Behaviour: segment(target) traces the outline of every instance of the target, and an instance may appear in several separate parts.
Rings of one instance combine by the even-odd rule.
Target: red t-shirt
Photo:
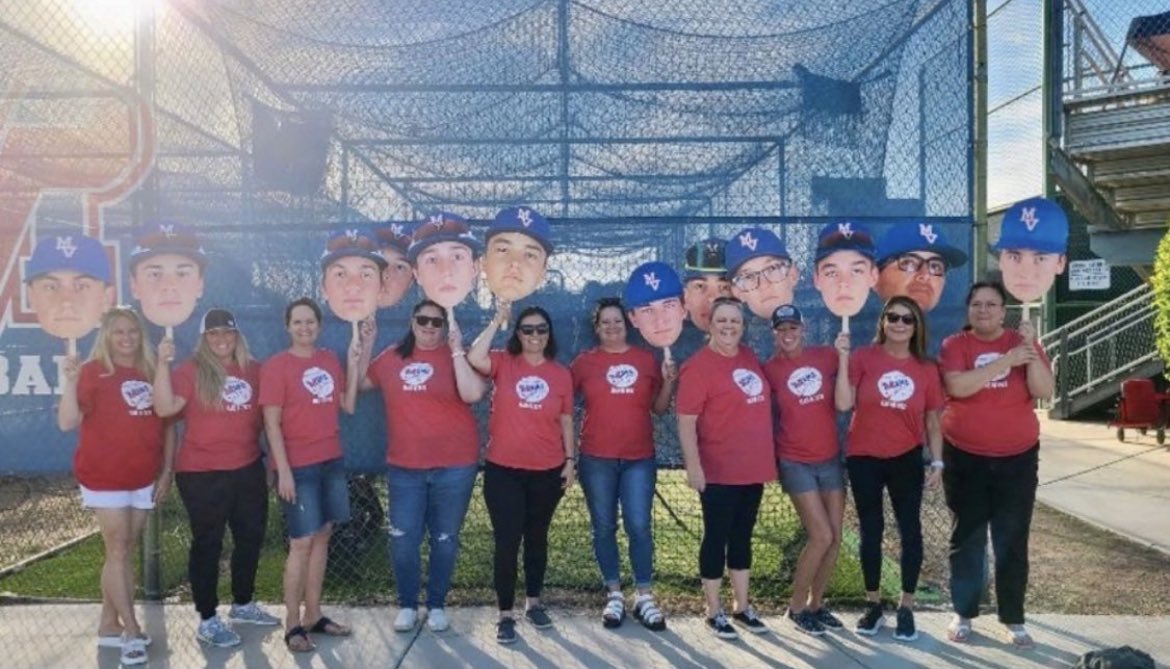
[[[984,456],[1003,457],[1025,452],[1037,443],[1039,438],[1039,422],[1034,411],[1034,401],[1027,387],[1027,365],[1020,365],[995,378],[974,394],[963,398],[948,397],[941,426],[948,442],[965,451]],[[1016,330],[1007,330],[993,341],[983,341],[970,332],[961,332],[945,339],[940,350],[940,366],[943,373],[968,371],[988,365],[1024,341]],[[1038,342],[1034,345],[1047,366],[1050,362]]]
[[[154,483],[162,467],[165,422],[154,413],[151,383],[134,368],[116,366],[111,375],[99,361],[88,361],[80,367],[77,390],[78,403],[82,414],[78,447],[74,456],[74,473],[80,484],[92,490],[113,491],[136,490]]]
[[[777,478],[772,442],[772,416],[770,402],[770,388],[756,357],[750,348],[741,345],[736,355],[731,357],[723,356],[705,345],[681,366],[676,404],[677,415],[697,415],[698,447],[701,465],[708,483],[732,485],[763,483]]]
[[[799,358],[790,359],[778,352],[765,364],[764,372],[772,388],[779,414],[778,425],[775,436],[776,457],[802,463],[822,462],[836,456],[838,451],[834,386],[838,368],[838,355],[835,349],[828,347],[804,348]]]
[[[651,414],[654,401],[662,386],[661,371],[651,352],[646,349],[632,346],[623,352],[614,353],[595,348],[580,354],[570,366],[575,392],[583,394],[585,409],[580,437],[582,453],[597,457],[624,459],[646,459],[655,455]]]
[[[263,426],[262,414],[257,400],[261,365],[253,360],[244,370],[234,364],[227,366],[227,377],[221,393],[223,408],[206,406],[199,400],[196,386],[197,370],[193,360],[188,360],[172,372],[173,393],[186,401],[181,415],[187,424],[176,461],[176,472],[218,471],[238,469],[254,462],[261,456],[259,433]]]
[[[930,361],[920,361],[911,356],[903,359],[892,357],[877,344],[855,351],[851,357],[848,371],[850,384],[856,389],[854,411],[847,439],[847,455],[892,458],[905,454],[914,447],[925,443],[925,413],[943,408],[943,394],[937,365]]]
[[[489,429],[489,440],[486,459],[498,465],[527,470],[546,470],[561,466],[566,459],[560,416],[573,414],[572,382],[569,370],[555,361],[547,360],[536,366],[529,364],[522,355],[511,355],[505,351],[497,350],[490,353],[491,367],[490,376],[494,383]]]
[[[391,347],[374,359],[367,373],[368,379],[382,390],[388,426],[387,462],[398,467],[421,469],[470,465],[478,461],[479,445],[476,423],[470,407],[459,397],[450,347],[444,344],[434,350],[422,350],[416,346],[410,358],[405,360]]]
[[[343,369],[336,355],[330,350],[318,349],[308,358],[297,357],[287,350],[273,356],[262,365],[259,402],[261,406],[281,406],[281,430],[290,467],[301,467],[342,457],[339,432],[339,419],[340,401],[345,389],[346,382]]]

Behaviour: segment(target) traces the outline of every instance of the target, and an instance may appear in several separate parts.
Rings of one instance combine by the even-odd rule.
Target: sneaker
[[[912,610],[908,607],[903,606],[898,608],[896,615],[896,629],[894,634],[894,638],[901,641],[914,641],[918,636]]]
[[[405,608],[400,608],[393,624],[395,631],[400,632],[409,632],[413,630],[417,624],[418,618],[417,610],[414,608]]]
[[[822,607],[812,612],[815,619],[826,629],[843,629],[844,623],[826,607]]]
[[[810,611],[806,609],[798,612],[789,609],[786,616],[791,620],[799,631],[812,636],[821,636],[825,634],[825,628]]]
[[[882,605],[877,602],[872,602],[868,604],[865,612],[858,621],[855,628],[856,633],[868,636],[872,636],[876,635],[884,624],[884,615]]]
[[[517,641],[517,635],[515,629],[516,622],[514,618],[508,617],[499,620],[497,624],[497,630],[496,639],[499,644],[509,644]]]
[[[131,638],[123,633],[121,640],[120,661],[123,666],[130,666],[144,664],[148,661],[145,641],[140,637]]]
[[[738,639],[738,634],[723,611],[718,611],[715,616],[706,619],[706,623],[712,630],[717,637],[724,639]]]
[[[444,609],[440,608],[428,609],[427,616],[427,627],[431,632],[438,633],[446,631],[449,627],[449,623],[446,617]]]
[[[253,624],[264,626],[278,626],[281,622],[278,618],[266,612],[253,602],[241,605],[233,604],[230,609],[228,616],[231,621],[235,623]]]
[[[241,641],[239,635],[230,629],[219,616],[215,616],[200,622],[196,636],[199,641],[216,647],[230,647],[238,645]]]
[[[750,605],[742,611],[734,613],[732,617],[734,621],[740,624],[750,631],[756,634],[763,634],[769,631],[765,624],[755,611],[753,607]]]
[[[544,607],[540,606],[534,606],[526,610],[525,616],[532,625],[538,629],[547,629],[553,627],[553,622],[547,613]]]

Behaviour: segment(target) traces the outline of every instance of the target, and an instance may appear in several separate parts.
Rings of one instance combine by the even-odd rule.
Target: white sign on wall
[[[1111,286],[1111,273],[1110,268],[1104,259],[1092,259],[1090,260],[1077,260],[1069,262],[1069,287],[1070,291],[1087,290],[1108,290]]]

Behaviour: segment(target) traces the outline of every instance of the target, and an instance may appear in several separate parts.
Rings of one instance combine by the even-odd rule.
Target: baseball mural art
[[[80,235],[47,236],[40,240],[24,268],[27,299],[40,327],[51,336],[67,340],[70,354],[75,354],[76,341],[97,327],[103,314],[116,303],[116,291],[113,286],[109,259],[103,245],[96,238]]]
[[[140,302],[143,317],[151,323],[166,328],[168,338],[173,336],[171,329],[188,321],[204,291],[204,272],[207,262],[207,256],[198,238],[191,230],[175,223],[160,222],[148,225],[137,237],[129,256],[130,284],[131,295]]]
[[[382,271],[382,284],[377,305],[379,309],[391,307],[399,303],[414,283],[413,269],[408,257],[408,251],[412,238],[412,227],[405,223],[390,223],[376,228],[375,233],[380,252],[387,264]]]
[[[726,276],[725,247],[726,241],[711,237],[698,242],[689,247],[685,254],[684,279],[684,296],[683,303],[688,317],[697,329],[703,332],[709,331],[712,304],[717,297],[731,296],[731,284]]]
[[[522,206],[503,209],[498,213],[488,229],[485,238],[485,255],[483,263],[483,271],[490,290],[497,299],[512,302],[530,295],[543,284],[546,275],[548,258],[553,252],[550,226],[545,217],[532,208]]]
[[[753,314],[767,320],[778,305],[792,303],[799,273],[784,243],[770,230],[756,227],[743,229],[728,240],[725,250],[727,272],[726,276],[730,279],[732,295],[746,304]]]
[[[474,236],[467,222],[463,217],[447,212],[438,212],[428,216],[414,231],[408,251],[408,259],[414,267],[414,276],[424,296],[449,310],[464,300],[473,289],[480,270],[480,257],[483,247]]]
[[[682,302],[683,287],[677,273],[666,263],[655,261],[642,264],[633,271],[623,291],[623,302],[633,325],[650,345],[664,349],[665,359],[670,360],[669,347],[677,341],[682,331],[685,314]]]
[[[967,254],[957,247],[949,243],[940,226],[916,220],[901,221],[891,227],[879,241],[877,247],[877,264],[880,269],[875,291],[883,302],[896,295],[904,295],[912,298],[924,312],[929,312],[937,306],[945,288],[947,272],[965,265],[968,259]]]
[[[328,239],[321,257],[322,287],[325,299],[331,310],[341,319],[355,324],[372,316],[378,307],[382,286],[382,272],[387,266],[387,262],[380,252],[377,240],[370,231],[357,228],[347,228],[333,232]]]
[[[1038,301],[1051,289],[1056,277],[1065,271],[1069,229],[1067,216],[1059,205],[1044,198],[1036,197],[1017,202],[1006,211],[1002,219],[1000,239],[993,245],[993,251],[997,253],[1005,287],[1010,294],[1022,303]]]
[[[864,225],[854,221],[841,221],[826,225],[820,231],[814,259],[814,286],[821,295],[825,305],[831,313],[842,318],[843,332],[849,332],[848,319],[861,311],[871,290],[877,282],[878,272],[875,262],[876,250],[872,234]]]

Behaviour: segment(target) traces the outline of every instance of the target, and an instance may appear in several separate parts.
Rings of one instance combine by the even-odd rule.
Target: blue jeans
[[[657,475],[657,466],[654,458],[634,460],[594,457],[582,454],[579,460],[579,475],[591,517],[594,550],[605,586],[620,584],[619,556],[616,538],[618,506],[620,500],[623,524],[629,541],[629,558],[633,570],[635,587],[650,588],[653,566],[652,507]]]
[[[411,469],[388,465],[389,529],[389,548],[398,594],[398,602],[401,607],[417,608],[420,587],[421,561],[420,551],[424,530],[429,534],[429,573],[427,581],[427,609],[443,608],[456,564],[459,545],[459,535],[467,510],[478,467],[472,464],[458,467],[422,469]]]
[[[319,532],[329,524],[337,525],[348,521],[351,515],[346,471],[343,457],[324,462],[292,468],[296,494],[295,503],[291,504],[282,499],[281,504],[286,520],[289,536],[294,539],[308,537]]]

